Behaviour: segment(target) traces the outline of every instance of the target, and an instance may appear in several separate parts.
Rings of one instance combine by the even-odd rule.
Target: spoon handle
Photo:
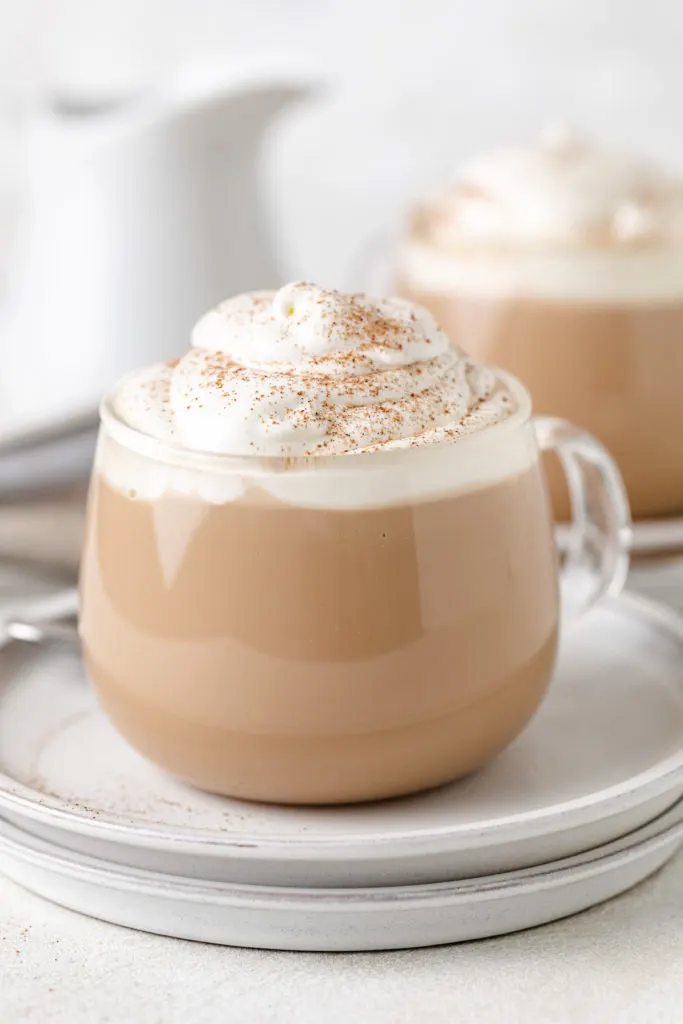
[[[12,639],[26,642],[39,643],[50,639],[65,640],[75,643],[78,639],[77,613],[78,609],[78,588],[72,587],[36,600],[6,618],[3,624],[5,635]]]

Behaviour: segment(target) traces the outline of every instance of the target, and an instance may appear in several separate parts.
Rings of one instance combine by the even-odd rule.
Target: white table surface
[[[278,953],[213,947],[134,932],[83,917],[45,902],[0,878],[0,1023],[7,1024],[63,1022],[67,1024],[384,1024],[600,1024],[677,1024],[683,1021],[683,852],[654,877],[614,901],[570,919],[521,934],[464,945],[391,953],[327,954]]]

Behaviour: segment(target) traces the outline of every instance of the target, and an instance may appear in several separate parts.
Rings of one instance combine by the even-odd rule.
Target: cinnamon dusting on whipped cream
[[[140,371],[122,384],[113,401],[118,416],[131,426],[160,440],[172,440],[191,450],[240,455],[292,457],[356,453],[441,442],[474,432],[506,418],[516,407],[515,398],[493,370],[474,364],[463,351],[454,347],[427,311],[406,301],[330,291],[300,281],[273,292],[248,293],[223,302],[199,321],[193,332],[192,349],[176,362]]]

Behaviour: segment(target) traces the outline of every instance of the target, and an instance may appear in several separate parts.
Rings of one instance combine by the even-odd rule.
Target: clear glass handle
[[[619,470],[605,448],[592,436],[568,422],[557,418],[539,417],[534,420],[539,446],[542,452],[555,451],[560,459],[567,479],[572,511],[572,520],[564,553],[561,581],[563,623],[567,624],[584,612],[604,595],[620,593],[628,573],[631,536],[631,520],[627,496]]]

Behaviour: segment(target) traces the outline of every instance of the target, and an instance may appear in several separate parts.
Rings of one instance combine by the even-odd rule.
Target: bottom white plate
[[[683,842],[683,801],[655,821],[628,836],[594,850],[549,865],[459,882],[357,889],[309,889],[242,885],[224,882],[201,883],[184,878],[114,866],[105,861],[64,850],[6,823],[0,821],[0,870],[20,885],[65,907],[126,927],[187,939],[244,947],[317,951],[355,951],[419,947],[491,937],[540,925],[579,912],[629,889],[661,867]]]

